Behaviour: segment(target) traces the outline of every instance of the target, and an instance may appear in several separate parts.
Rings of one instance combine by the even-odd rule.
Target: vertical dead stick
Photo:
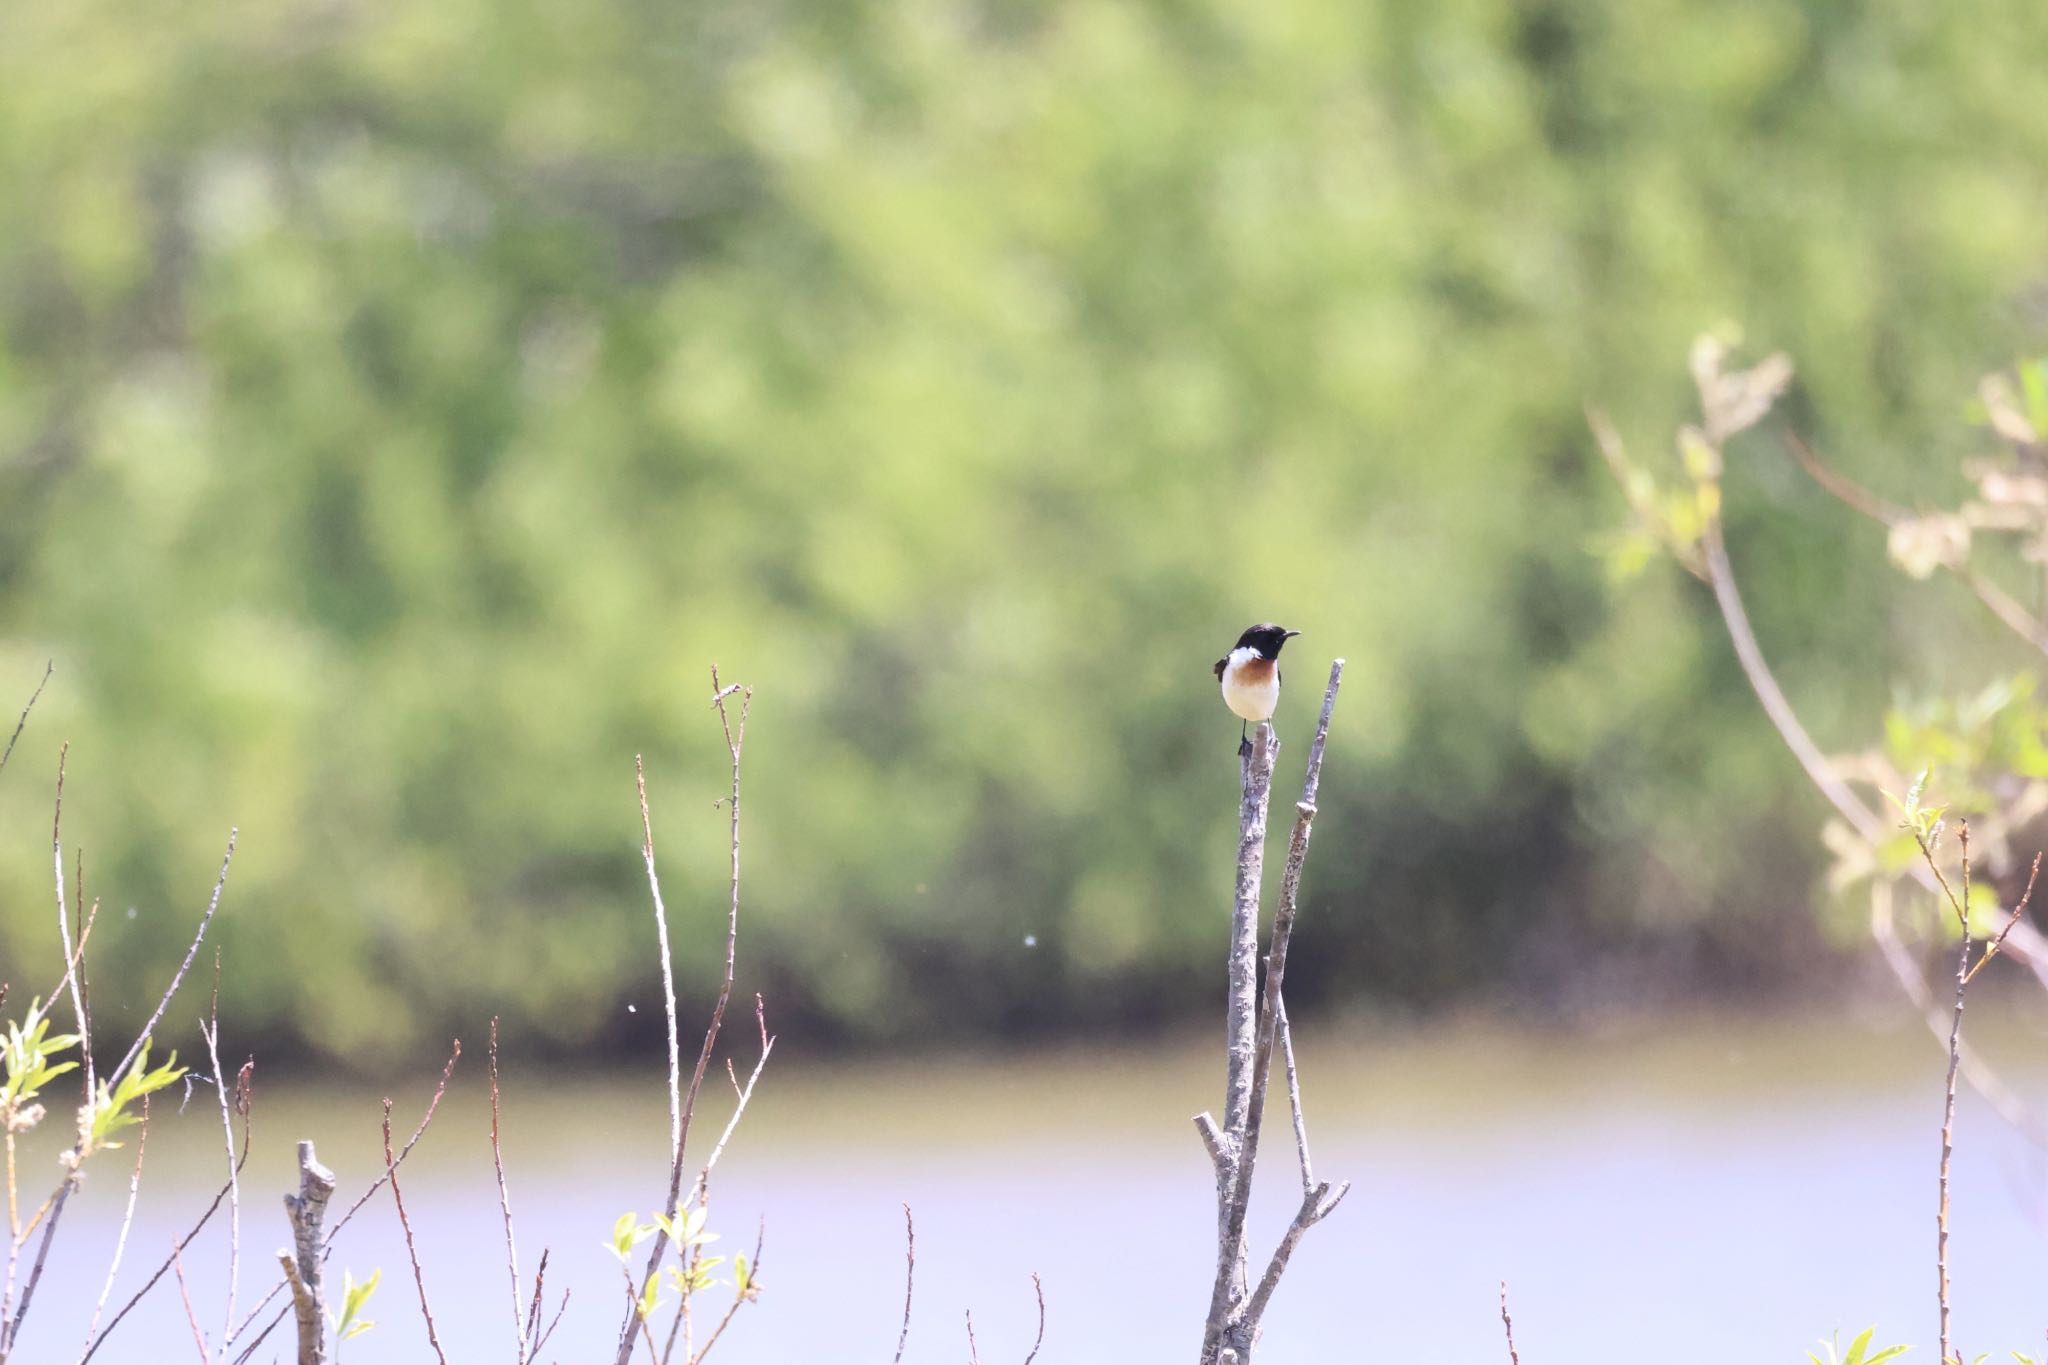
[[[1280,1026],[1284,974],[1298,899],[1299,884],[1313,822],[1328,731],[1345,662],[1339,658],[1332,663],[1284,869],[1267,962],[1263,1000],[1257,1006],[1241,1115],[1225,1129],[1224,1142],[1230,1154],[1226,1174],[1219,1182],[1219,1258],[1202,1358],[1209,1362],[1229,1347],[1239,1360],[1248,1360],[1264,1307],[1296,1241],[1331,1208],[1306,1181],[1304,1207],[1256,1293],[1247,1299],[1245,1228],[1264,1111],[1265,1095]],[[1233,937],[1232,1045],[1237,1045],[1238,971],[1240,964],[1256,969],[1259,865],[1253,864],[1250,890],[1251,948]],[[1245,802],[1259,796],[1258,839],[1263,846],[1265,806],[1270,792],[1270,748],[1263,783],[1247,764]],[[1239,903],[1242,916],[1246,891],[1247,851],[1241,841],[1239,865]],[[1297,1115],[1299,1092],[1290,1090]]]
[[[910,1206],[906,1202],[903,1206],[906,1225],[906,1286],[903,1312],[898,1344],[892,1365],[900,1365],[905,1347],[911,1319],[915,1266],[915,1246],[914,1223]]]
[[[307,1140],[298,1143],[300,1190],[284,1195],[284,1202],[294,1236],[294,1249],[277,1253],[291,1287],[298,1328],[298,1365],[326,1365],[328,1358],[325,1337],[325,1304],[322,1277],[322,1227],[329,1201],[335,1189],[335,1174],[316,1159],[314,1142]]]
[[[1237,1192],[1249,1177],[1243,1158],[1246,1125],[1251,1111],[1257,1039],[1258,942],[1263,862],[1273,761],[1278,745],[1269,721],[1261,721],[1241,758],[1240,834],[1228,964],[1226,1020],[1226,1082],[1223,1124],[1213,1148],[1223,1155],[1217,1166],[1218,1216],[1218,1257],[1201,1358],[1206,1363],[1214,1360],[1223,1335],[1245,1301],[1247,1287],[1241,1223],[1234,1237],[1231,1218]],[[1207,1143],[1212,1129],[1197,1121]]]
[[[1500,1287],[1500,1308],[1511,1365],[1519,1365],[1519,1356],[1515,1341],[1511,1316],[1509,1310],[1506,1282],[1502,1281]]]

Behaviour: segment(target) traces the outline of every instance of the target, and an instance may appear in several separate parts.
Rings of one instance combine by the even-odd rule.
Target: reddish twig
[[[422,1268],[408,1214],[403,1201],[401,1185],[394,1171],[390,1184],[415,1282],[430,1344],[441,1364],[447,1365],[447,1357],[438,1338],[438,1332],[425,1287]],[[383,1101],[382,1136],[387,1168],[395,1167],[391,1123],[392,1100],[387,1096]]]
[[[202,1365],[210,1365],[212,1354],[207,1344],[190,1295],[189,1288],[183,1269],[181,1253],[174,1253],[174,1264],[176,1280],[186,1315]]]
[[[1500,1287],[1500,1309],[1511,1365],[1520,1365],[1519,1356],[1514,1337],[1512,1321],[1509,1310],[1506,1281],[1502,1281]]]

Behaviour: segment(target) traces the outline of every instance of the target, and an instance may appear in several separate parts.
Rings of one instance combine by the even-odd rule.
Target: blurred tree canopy
[[[1799,359],[1808,429],[1872,482],[1954,464],[1972,380],[2042,335],[2048,194],[2042,7],[1638,0],[908,3],[411,0],[163,5],[92,0],[0,10],[0,701],[59,669],[0,788],[0,962],[52,963],[47,821],[57,742],[72,741],[65,828],[110,916],[93,939],[99,980],[147,982],[185,941],[232,823],[242,840],[221,923],[233,1025],[371,1060],[495,1013],[566,1048],[647,1038],[659,1026],[631,760],[646,751],[665,881],[689,980],[710,979],[723,923],[723,772],[705,665],[758,688],[749,747],[743,978],[781,1012],[858,1039],[1176,1019],[1210,1004],[1227,901],[1236,742],[1207,665],[1253,619],[1293,625],[1282,767],[1298,768],[1325,661],[1349,657],[1307,902],[1300,1000],[1425,1002],[1496,985],[1545,994],[1689,974],[1744,981],[1773,970],[1783,916],[1814,893],[1815,812],[1684,581],[1610,595],[1588,541],[1619,517],[1579,409],[1596,397],[1632,432],[1668,432],[1689,410],[1686,343],[1723,318]],[[1869,535],[1759,442],[1730,479],[1729,529],[1763,633],[1826,740],[1856,737],[1918,647],[1895,588]]]

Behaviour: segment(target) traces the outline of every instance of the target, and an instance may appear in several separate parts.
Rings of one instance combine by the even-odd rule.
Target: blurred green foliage
[[[748,747],[746,979],[784,1013],[868,1038],[1175,1019],[1211,1005],[1228,899],[1236,740],[1207,665],[1253,619],[1298,626],[1279,726],[1297,763],[1327,657],[1349,657],[1310,879],[1299,999],[1430,1001],[1490,983],[1554,994],[1643,948],[1669,972],[1765,972],[1815,874],[1814,813],[1681,575],[1609,599],[1587,542],[1618,515],[1579,410],[1595,397],[1632,433],[1670,432],[1692,407],[1681,361],[1695,331],[1729,317],[1798,358],[1810,430],[1871,482],[1954,465],[1971,383],[2041,333],[2048,128],[2035,91],[2048,11],[2003,0],[1982,8],[1690,0],[1030,4],[461,0],[161,6],[94,0],[0,15],[0,696],[60,667],[0,790],[0,963],[53,963],[46,825],[56,742],[73,741],[65,830],[109,910],[92,944],[100,980],[140,981],[183,945],[233,823],[243,834],[222,920],[228,1026],[371,1059],[497,1013],[566,1047],[647,1039],[659,1025],[631,770],[643,750],[687,981],[712,976],[723,907],[723,749],[707,704],[709,661],[759,689]],[[1729,474],[1729,533],[1763,634],[1824,740],[1859,737],[1918,640],[1870,536],[1752,436]],[[150,1002],[96,996],[104,1028]]]

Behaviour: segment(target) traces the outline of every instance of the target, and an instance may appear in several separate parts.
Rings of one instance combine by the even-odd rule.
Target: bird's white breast
[[[1274,661],[1261,657],[1256,649],[1242,645],[1229,653],[1221,680],[1221,692],[1229,710],[1248,721],[1264,721],[1272,716],[1277,705],[1280,687],[1277,665]]]

